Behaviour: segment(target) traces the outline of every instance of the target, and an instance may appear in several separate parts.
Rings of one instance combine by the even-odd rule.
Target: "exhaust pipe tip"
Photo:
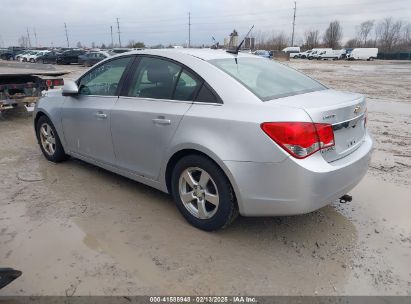
[[[351,202],[352,200],[352,196],[347,194],[343,195],[342,197],[340,197],[339,201],[340,199],[340,203],[346,204],[344,203]]]

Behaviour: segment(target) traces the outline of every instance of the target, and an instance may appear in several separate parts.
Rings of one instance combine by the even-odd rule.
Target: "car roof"
[[[228,53],[224,50],[204,49],[179,48],[175,49],[152,49],[138,50],[120,54],[122,55],[129,54],[138,54],[155,55],[167,57],[171,55],[172,56],[190,56],[198,58],[206,61],[216,59],[221,59],[237,57],[239,58],[244,57],[250,57],[255,58],[255,55],[239,52],[237,55],[235,54]]]

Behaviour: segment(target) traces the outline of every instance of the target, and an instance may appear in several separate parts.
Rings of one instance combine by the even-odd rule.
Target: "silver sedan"
[[[282,64],[249,54],[232,54],[221,50],[191,49],[149,50],[129,52],[104,60],[88,71],[75,82],[66,82],[62,90],[50,90],[44,94],[35,109],[34,124],[40,148],[47,159],[54,162],[61,162],[71,156],[99,166],[170,194],[186,220],[196,227],[209,231],[223,228],[232,222],[238,214],[249,216],[287,215],[307,213],[320,208],[341,197],[357,185],[367,171],[372,148],[372,141],[366,129],[366,104],[363,96],[329,89],[316,81]]]

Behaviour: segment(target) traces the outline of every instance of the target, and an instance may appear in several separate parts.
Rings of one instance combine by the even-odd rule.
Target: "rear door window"
[[[201,83],[196,76],[195,76],[191,73],[185,70],[184,69],[181,73],[176,86],[173,99],[177,100],[188,101],[193,101],[198,90],[201,85]]]
[[[170,61],[151,57],[142,57],[132,77],[127,96],[144,98],[165,99],[172,99],[173,92],[181,70],[180,66]]]

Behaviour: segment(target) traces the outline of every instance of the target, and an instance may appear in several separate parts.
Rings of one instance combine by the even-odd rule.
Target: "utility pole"
[[[38,41],[35,27],[33,30],[35,38],[36,47],[38,47]]]
[[[189,12],[188,14],[189,20],[188,24],[189,28],[189,33],[188,46],[190,49],[191,45],[191,13]]]
[[[28,44],[30,48],[31,46],[31,42],[30,35],[28,27],[27,28],[27,34]]]
[[[111,36],[111,47],[114,47],[113,38],[113,30],[112,26],[110,26]]]
[[[116,18],[117,22],[118,36],[119,44],[120,49],[121,47],[121,42],[120,33],[119,18]]]
[[[293,23],[292,38],[291,46],[294,46],[294,38],[295,26],[296,10],[296,0],[294,3],[294,10]]]
[[[66,23],[64,23],[65,31],[66,38],[67,44],[68,49],[69,47],[69,41],[67,29]]]

